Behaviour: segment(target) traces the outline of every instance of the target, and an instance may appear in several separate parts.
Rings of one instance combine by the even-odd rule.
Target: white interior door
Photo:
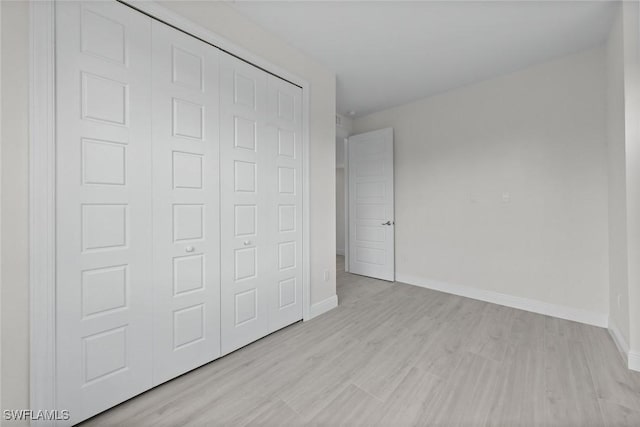
[[[154,384],[158,384],[217,358],[220,354],[219,166],[218,91],[218,49],[156,21],[152,22],[152,85],[153,194],[154,306]]]
[[[149,82],[151,71],[151,19],[117,2],[61,2],[56,4],[57,144],[56,150],[57,188],[56,325],[57,407],[69,409],[72,423],[78,422],[152,387],[152,364],[148,362],[152,349],[152,262],[151,157],[150,118],[151,88]]]
[[[393,151],[393,129],[389,128],[348,137],[349,196],[349,272],[390,281],[395,280],[394,245],[394,186]]]

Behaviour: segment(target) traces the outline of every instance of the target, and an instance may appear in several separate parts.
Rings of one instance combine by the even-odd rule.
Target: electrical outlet
[[[323,278],[325,282],[329,281],[330,277],[330,273],[329,270],[325,270],[323,276]]]
[[[504,192],[502,195],[502,199],[503,203],[509,203],[511,199],[511,196],[509,192]]]

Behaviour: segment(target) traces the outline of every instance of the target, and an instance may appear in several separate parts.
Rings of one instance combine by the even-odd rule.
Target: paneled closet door
[[[153,62],[152,83],[153,168],[154,306],[154,383],[158,384],[217,358],[220,354],[220,255],[219,208],[218,49],[154,20],[152,27]]]
[[[57,144],[56,150],[57,172],[56,192],[57,243],[56,280],[57,344],[56,348],[57,408],[70,409],[71,423],[76,423],[148,389],[152,384],[152,367],[148,359],[152,351],[152,315],[150,297],[152,293],[151,161],[150,116],[151,88],[148,80],[151,70],[151,19],[117,2],[61,2],[56,4]]]
[[[228,55],[221,54],[220,104],[221,156],[221,201],[222,353],[226,354],[302,318],[302,190],[301,89]]]
[[[275,267],[270,270],[269,333],[302,319],[302,157],[302,140],[301,136],[302,120],[302,89],[273,76],[269,76],[268,81],[268,158],[265,162],[270,169],[268,209],[273,212],[268,216],[275,221],[268,226],[271,247],[268,252],[275,257],[269,262]]]
[[[268,334],[268,315],[269,285],[266,275],[272,268],[269,251],[273,249],[270,243],[268,225],[274,222],[273,212],[268,206],[270,186],[268,182],[274,178],[269,174],[267,151],[266,117],[267,103],[267,74],[251,65],[225,54],[220,55],[220,129],[221,155],[221,299],[221,332],[222,354],[228,353]]]

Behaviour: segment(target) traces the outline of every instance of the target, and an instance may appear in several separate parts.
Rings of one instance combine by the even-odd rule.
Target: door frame
[[[344,167],[343,175],[344,174],[343,184],[344,190],[344,222],[345,236],[344,240],[345,252],[345,272],[350,272],[350,263],[349,250],[350,244],[349,231],[349,224],[350,220],[349,213],[349,160],[348,156],[349,146],[349,137],[345,137],[343,145]]]
[[[30,37],[29,60],[29,229],[30,347],[30,406],[32,410],[56,409],[56,323],[55,297],[56,261],[56,223],[55,104],[55,0],[30,1],[29,32]],[[302,88],[303,237],[303,296],[303,321],[312,319],[310,292],[310,142],[309,114],[310,110],[310,85],[307,80],[280,67],[153,1],[116,0],[126,5],[217,47],[222,50]],[[55,425],[55,421],[39,421],[37,425]]]

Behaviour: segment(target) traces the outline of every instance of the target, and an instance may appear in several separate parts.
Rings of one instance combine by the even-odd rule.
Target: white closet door
[[[151,202],[150,113],[150,33],[151,19],[117,2],[62,2],[56,4],[57,130],[57,197],[56,201],[57,231],[56,291],[57,317],[57,408],[70,409],[71,423],[76,423],[150,388],[152,384],[152,366],[149,362],[152,346],[151,296],[152,292]]]
[[[220,62],[220,131],[221,153],[221,270],[222,276],[221,333],[222,353],[225,354],[268,334],[268,286],[264,274],[271,268],[268,262],[270,246],[266,224],[274,222],[273,214],[268,208],[268,166],[265,162],[266,146],[267,75],[263,71],[223,53]]]
[[[302,319],[302,147],[301,130],[302,124],[301,89],[274,76],[268,76],[268,144],[266,145],[268,157],[265,161],[268,168],[268,186],[269,200],[268,208],[272,212],[268,217],[273,218],[273,222],[267,225],[271,246],[267,253],[269,264],[275,267],[270,269],[268,278],[269,294],[269,333]]]
[[[222,338],[222,353],[226,354],[302,318],[302,189],[301,90],[294,86],[231,56],[222,54],[221,59],[220,99],[221,103],[221,206]]]
[[[152,123],[153,148],[154,300],[154,383],[158,384],[212,360],[220,355],[219,161],[218,94],[218,49],[156,21],[152,25],[153,62]]]

